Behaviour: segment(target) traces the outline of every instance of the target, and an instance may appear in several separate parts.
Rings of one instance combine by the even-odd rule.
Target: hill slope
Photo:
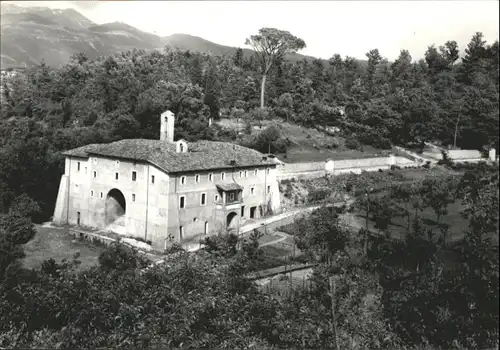
[[[218,44],[199,37],[186,34],[175,34],[161,38],[163,46],[167,45],[178,49],[209,53],[216,55],[227,55],[231,56],[234,55],[238,48]],[[309,61],[314,61],[315,57],[298,54],[289,55],[285,58],[293,62],[305,59]],[[242,48],[244,57],[250,57],[255,51],[246,48]]]
[[[124,23],[116,22],[97,25],[73,9],[55,10],[43,7],[22,7],[11,4],[1,3],[1,59],[0,66],[4,68],[30,66],[38,64],[43,60],[50,66],[58,67],[67,63],[70,56],[76,53],[83,52],[91,59],[101,56],[130,50],[135,48],[148,50],[164,48],[165,44],[175,48],[221,55],[225,54],[232,55],[236,52],[237,48],[217,44],[199,37],[183,34],[174,34],[166,37],[162,37],[149,33],[144,32]],[[313,57],[298,54],[288,57],[293,61],[304,59],[313,60]],[[244,55],[248,57],[254,51],[244,48]]]

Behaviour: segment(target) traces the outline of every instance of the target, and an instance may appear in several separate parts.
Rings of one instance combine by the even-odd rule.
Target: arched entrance
[[[237,227],[237,213],[233,212],[231,212],[227,215],[226,224],[226,228],[231,229],[236,229]]]
[[[111,189],[107,195],[105,209],[106,207],[106,226],[116,221],[120,218],[125,216],[126,210],[126,203],[125,198],[123,194],[120,190],[116,189]]]

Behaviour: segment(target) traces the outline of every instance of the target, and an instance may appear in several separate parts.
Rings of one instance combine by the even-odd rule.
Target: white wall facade
[[[280,203],[278,185],[275,165],[246,168],[222,169],[168,174],[151,164],[120,159],[114,159],[98,156],[92,156],[88,158],[66,157],[65,172],[62,176],[53,222],[59,224],[79,225],[90,229],[103,230],[107,228],[106,209],[107,196],[111,190],[116,189],[122,193],[125,199],[125,214],[123,218],[126,235],[152,241],[153,246],[157,249],[163,249],[169,244],[169,235],[177,242],[181,241],[180,225],[183,229],[183,241],[218,232],[225,227],[225,217],[221,218],[216,215],[217,204],[214,197],[218,194],[216,184],[236,182],[243,187],[243,201],[233,210],[237,215],[238,222],[242,222],[249,217],[250,208],[270,203],[272,211],[278,212]],[[184,196],[185,208],[179,208],[180,196]],[[206,197],[205,204],[200,203],[203,192]],[[226,173],[223,181],[221,173]],[[208,179],[212,173],[212,182]],[[252,195],[250,188],[255,188]],[[132,172],[136,174],[133,181]],[[244,206],[242,217],[241,206]]]

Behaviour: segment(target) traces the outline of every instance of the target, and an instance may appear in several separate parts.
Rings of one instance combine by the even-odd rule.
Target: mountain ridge
[[[179,33],[161,37],[155,34],[142,31],[124,22],[113,22],[101,24],[96,24],[74,9],[52,9],[45,7],[23,7],[12,4],[1,3],[1,58],[0,65],[2,69],[10,68],[27,67],[39,64],[43,61],[49,66],[58,67],[68,63],[71,56],[77,53],[84,52],[91,59],[134,49],[161,50],[166,46],[181,50],[187,50],[218,55],[233,55],[238,48],[219,44],[197,36]],[[297,61],[303,59],[311,61],[316,57],[294,54],[286,58],[291,61]],[[245,57],[253,55],[253,50],[246,48],[242,48]]]

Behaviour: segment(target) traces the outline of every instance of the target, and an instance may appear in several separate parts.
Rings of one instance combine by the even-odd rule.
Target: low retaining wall
[[[105,236],[99,234],[81,230],[70,228],[68,233],[78,239],[84,239],[93,242],[97,241],[106,245],[109,245],[116,242],[117,240],[113,238]]]
[[[98,242],[103,244],[107,246],[111,245],[113,243],[117,243],[120,241],[117,239],[100,234],[87,231],[80,229],[73,228],[69,228],[69,234],[77,239],[81,239],[86,240],[92,242]],[[140,253],[149,256],[153,255],[151,253],[140,248],[130,243],[130,239],[124,238],[119,242],[135,249]]]

